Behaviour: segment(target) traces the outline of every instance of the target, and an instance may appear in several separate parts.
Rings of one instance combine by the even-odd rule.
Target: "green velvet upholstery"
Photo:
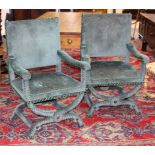
[[[143,81],[141,72],[137,71],[136,70],[135,68],[127,63],[126,63],[119,61],[112,61],[108,62],[100,61],[95,61],[97,62],[92,62],[91,65],[90,78],[90,82],[89,84],[93,85],[94,83],[94,86],[99,85],[109,86],[114,85],[118,85],[116,84],[122,85],[126,84],[135,83],[139,84]]]
[[[130,43],[131,31],[131,14],[85,14],[82,16],[81,53],[81,60],[86,61],[84,62],[89,62],[91,66],[91,70],[87,72],[87,92],[85,95],[85,99],[90,107],[88,115],[92,115],[94,111],[98,109],[103,106],[111,106],[128,105],[136,110],[137,114],[141,111],[134,102],[132,97],[139,89],[144,81],[145,71],[146,65],[149,61],[148,57],[142,54]],[[141,61],[141,66],[140,70],[136,70],[130,63],[130,55],[134,55],[138,59]],[[97,57],[107,57],[111,57],[116,56],[121,57],[120,60],[116,61],[113,60],[109,61],[98,60]],[[102,92],[102,93],[98,92],[97,89],[108,90],[118,90],[118,95],[113,95]],[[134,86],[130,91],[124,90],[124,85],[128,85],[126,84]],[[95,103],[92,98],[92,94],[96,99]],[[93,57],[93,61],[91,61],[91,57]]]
[[[43,100],[48,100],[52,99],[61,98],[64,96],[68,96],[74,92],[75,94],[78,93],[82,93],[85,91],[85,87],[78,81],[60,72],[55,72],[53,73],[45,73],[33,74],[30,81],[29,80],[30,96],[31,102],[38,102],[42,99]],[[22,79],[19,78],[12,81],[12,86],[21,97],[26,101],[26,99],[23,93],[22,83]]]
[[[57,50],[61,49],[60,48],[60,40],[59,27],[57,26],[59,23],[58,18],[56,18],[52,20],[41,19],[43,20],[32,20],[26,21],[28,20],[12,21],[6,21],[6,31],[7,29],[6,35],[10,35],[7,38],[7,47],[9,51],[8,56],[13,56],[17,59],[15,60],[20,63],[20,65],[26,69],[31,68],[47,66],[54,65],[58,63],[57,58],[58,60]]]
[[[83,123],[81,119],[76,113],[72,111],[80,102],[83,98],[86,87],[86,70],[90,70],[90,64],[84,61],[79,61],[72,58],[66,53],[60,49],[60,43],[59,22],[57,17],[52,19],[34,20],[8,21],[6,23],[6,33],[8,57],[8,63],[10,82],[12,87],[22,100],[21,104],[17,106],[14,112],[12,118],[13,122],[18,116],[30,129],[28,137],[33,137],[37,129],[43,124],[54,122],[59,122],[68,119],[72,119],[77,122],[79,126],[83,126]],[[81,81],[76,80],[69,76],[61,72],[61,59],[62,59],[73,66],[81,68]],[[28,107],[34,113],[38,115],[45,116],[43,120],[39,121],[34,124],[28,117],[24,115],[24,108]],[[47,66],[51,66],[52,65],[56,65],[56,71],[52,73],[48,72],[31,73],[28,69]],[[47,101],[51,99],[52,105],[56,106],[56,110],[44,110],[37,107],[37,103],[45,103],[42,101]],[[71,95],[75,95],[77,96],[74,101],[67,105],[65,105],[57,100]]]

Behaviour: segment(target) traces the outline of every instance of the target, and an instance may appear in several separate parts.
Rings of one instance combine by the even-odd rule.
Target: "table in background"
[[[2,56],[2,49],[1,44],[2,46],[2,41],[1,28],[1,20],[2,22],[1,17],[1,8],[0,11],[0,60]],[[1,59],[0,61],[0,81],[1,79]]]
[[[60,22],[60,31],[61,47],[67,49],[80,49],[81,35],[81,18],[82,14],[87,13],[89,12],[86,12],[54,12],[47,12],[44,14],[37,18],[39,19],[50,18],[58,17]],[[93,12],[96,13],[103,13],[101,12]]]
[[[155,49],[155,14],[145,13],[141,13],[140,16],[139,29],[140,37],[143,37],[143,41],[142,48],[144,50],[146,50],[147,46],[147,43],[151,49]]]

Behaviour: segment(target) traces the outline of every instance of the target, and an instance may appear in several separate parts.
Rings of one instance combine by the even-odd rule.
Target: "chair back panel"
[[[131,15],[129,14],[84,14],[82,18],[82,39],[81,44],[86,44],[87,48],[88,55],[91,56],[95,57],[102,56],[124,56],[128,57],[129,56],[129,52],[126,47],[126,44],[130,42],[131,32]]]
[[[59,27],[58,18],[55,18],[51,19],[44,19],[40,20],[40,19],[31,20],[11,21],[6,21],[6,29],[7,45],[8,55],[10,56],[14,56],[20,65],[26,69],[40,67],[48,66],[53,65],[57,65],[58,61],[57,54],[57,50],[61,49],[60,48],[60,40]]]

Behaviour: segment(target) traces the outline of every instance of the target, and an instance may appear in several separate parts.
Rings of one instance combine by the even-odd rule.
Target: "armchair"
[[[88,115],[90,116],[97,110],[101,107],[106,106],[110,106],[129,105],[130,107],[135,109],[136,113],[140,113],[140,110],[134,101],[132,97],[139,89],[143,83],[144,79],[146,64],[149,60],[148,57],[138,52],[134,46],[130,43],[131,29],[131,14],[107,14],[103,15],[95,14],[85,14],[82,18],[82,30],[81,53],[81,60],[91,63],[91,70],[87,71],[87,87],[88,89],[85,95],[85,99],[89,106],[89,110]],[[131,54],[141,61],[141,69],[137,70],[129,63],[129,59]],[[111,57],[110,61],[101,60],[97,60],[98,57]],[[107,94],[108,90],[117,90],[118,94]],[[125,90],[124,87],[126,85],[130,85],[132,86],[131,90]],[[112,60],[113,56],[117,56],[120,60]],[[95,102],[92,98],[92,95],[96,99]],[[102,93],[97,90],[103,90]],[[95,60],[91,61],[93,57]],[[103,91],[106,90],[106,92]]]
[[[82,99],[84,95],[86,84],[86,70],[90,69],[90,64],[86,62],[75,60],[68,55],[60,49],[60,39],[58,18],[51,19],[33,20],[11,21],[6,21],[6,33],[7,43],[8,59],[8,63],[10,82],[12,87],[21,99],[21,104],[18,105],[14,111],[12,118],[13,122],[18,116],[30,129],[28,136],[31,139],[34,135],[36,130],[40,128],[44,124],[52,122],[59,122],[68,119],[72,119],[77,122],[80,127],[84,125],[81,119],[76,113],[72,111],[78,105]],[[61,59],[74,66],[81,68],[81,81],[76,80],[66,74],[62,73],[61,68]],[[27,107],[34,113],[38,115],[43,116],[43,120],[33,123],[24,113],[24,109]],[[56,71],[52,72],[30,73],[29,69],[40,67],[51,66],[56,65]],[[47,110],[41,109],[36,105],[39,103],[45,104],[43,101],[47,101],[51,99],[52,105],[56,106],[56,110]],[[73,102],[68,105],[65,105],[57,100],[71,95],[75,95],[77,96]]]

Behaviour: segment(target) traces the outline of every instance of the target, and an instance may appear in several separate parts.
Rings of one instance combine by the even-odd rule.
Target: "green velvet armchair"
[[[128,105],[132,108],[135,109],[136,113],[140,113],[140,110],[134,101],[133,96],[139,89],[143,83],[144,79],[146,64],[149,60],[149,58],[141,53],[130,43],[131,29],[131,14],[86,14],[82,16],[82,30],[81,53],[81,60],[91,63],[91,70],[87,71],[87,92],[85,96],[85,100],[86,100],[90,108],[88,114],[90,116],[97,110],[101,107],[106,106],[111,106]],[[131,65],[129,60],[131,54],[141,61],[141,69],[137,70]],[[117,90],[118,94],[113,95],[107,90]],[[129,90],[124,89],[124,85],[130,85],[131,89]],[[104,59],[98,59],[98,58],[110,57],[109,62]],[[118,60],[111,59],[116,56]],[[102,90],[103,92],[99,92],[98,90]],[[94,101],[92,97],[96,98]]]
[[[72,119],[77,122],[80,127],[84,125],[81,119],[76,113],[72,111],[80,102],[83,98],[85,90],[86,84],[86,70],[90,70],[90,64],[86,62],[76,60],[70,57],[70,56],[60,49],[60,45],[59,22],[57,17],[52,19],[32,20],[10,21],[6,21],[6,35],[7,43],[8,59],[8,63],[10,82],[12,87],[16,93],[20,96],[21,100],[21,104],[18,105],[14,111],[12,118],[13,122],[18,116],[30,129],[28,137],[32,138],[34,135],[36,130],[40,128],[44,124],[52,122],[59,122],[68,119]],[[81,68],[81,81],[76,80],[66,74],[62,73],[61,68],[61,59],[65,61],[69,64]],[[24,113],[24,109],[27,107],[34,113],[40,116],[43,116],[43,120],[33,123]],[[41,67],[56,65],[56,72],[50,72],[30,73],[29,69]],[[49,110],[41,109],[37,107],[37,103],[45,103],[42,101],[47,101],[51,100],[52,105],[56,106],[56,110]],[[73,102],[66,106],[61,102],[57,100],[71,95],[75,95],[77,96]]]

